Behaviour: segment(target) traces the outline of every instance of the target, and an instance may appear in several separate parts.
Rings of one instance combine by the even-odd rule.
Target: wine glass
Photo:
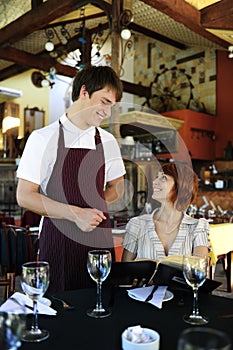
[[[192,287],[194,296],[193,301],[193,309],[191,314],[183,317],[184,321],[190,324],[195,325],[203,325],[208,323],[208,318],[204,317],[199,314],[198,299],[198,288],[205,282],[206,278],[207,270],[207,266],[208,262],[207,257],[203,257],[195,256],[184,255],[183,260],[183,274],[186,281],[188,285]]]
[[[110,272],[111,266],[112,261],[111,252],[107,250],[93,250],[88,252],[87,265],[88,272],[90,276],[97,284],[97,300],[95,308],[87,311],[87,315],[96,318],[102,318],[110,315],[111,311],[103,307],[102,302],[102,282],[106,279]]]
[[[47,289],[49,284],[49,266],[48,262],[42,261],[38,261],[36,262],[28,262],[23,264],[22,267],[21,285],[22,289],[27,296],[32,299],[33,303],[33,322],[30,330],[26,330],[23,335],[22,340],[28,342],[39,342],[48,338],[50,333],[46,330],[39,329],[38,324],[38,318],[37,301],[43,296]]]

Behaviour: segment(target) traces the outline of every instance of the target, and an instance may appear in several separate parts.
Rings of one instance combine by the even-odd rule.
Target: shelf
[[[122,125],[127,124],[134,125],[132,126],[137,126],[142,129],[144,128],[150,132],[155,132],[167,130],[177,130],[183,125],[184,121],[174,118],[164,116],[159,114],[155,114],[138,111],[132,111],[120,114],[117,120],[111,121],[111,117],[107,118],[101,123],[101,127],[108,128],[111,122]]]

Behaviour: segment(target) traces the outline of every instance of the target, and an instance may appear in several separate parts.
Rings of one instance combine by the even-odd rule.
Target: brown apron
[[[63,128],[60,122],[57,157],[52,173],[48,182],[46,190],[48,197],[60,202],[75,205],[84,208],[96,208],[103,211],[107,219],[102,222],[98,227],[91,232],[84,232],[80,229],[73,222],[63,219],[44,218],[42,229],[39,242],[40,248],[40,260],[48,261],[50,265],[50,281],[49,292],[91,287],[95,285],[88,274],[87,269],[87,254],[89,250],[98,248],[103,249],[109,249],[112,254],[113,262],[115,259],[115,254],[109,216],[107,212],[107,205],[104,199],[104,184],[105,164],[103,147],[98,129],[95,129],[95,138],[96,150],[77,148],[65,148]]]

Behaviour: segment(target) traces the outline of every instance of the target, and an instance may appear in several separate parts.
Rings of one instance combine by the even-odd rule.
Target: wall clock
[[[193,86],[191,82],[191,76],[186,73],[184,69],[179,69],[175,67],[171,69],[166,68],[160,73],[156,74],[154,81],[150,84],[151,92],[151,97],[149,101],[151,108],[158,112],[163,112],[181,109],[186,109],[189,107],[190,101],[193,97],[192,90]]]

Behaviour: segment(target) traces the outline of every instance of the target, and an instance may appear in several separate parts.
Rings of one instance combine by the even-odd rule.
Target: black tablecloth
[[[161,341],[160,350],[175,350],[177,346],[177,342],[179,335],[183,329],[190,327],[196,327],[187,324],[182,320],[183,315],[191,312],[192,306],[192,293],[179,290],[175,290],[173,299],[163,303],[162,309],[158,309],[150,304],[143,303],[129,298],[126,290],[118,288],[103,288],[103,303],[107,305],[111,304],[112,315],[106,318],[100,319],[94,319],[87,316],[86,311],[94,306],[96,299],[96,289],[86,289],[74,291],[69,291],[56,295],[63,298],[68,302],[75,306],[75,310],[65,311],[61,310],[60,306],[60,302],[53,302],[52,306],[58,310],[57,316],[47,316],[39,315],[39,323],[40,327],[49,330],[51,336],[46,340],[36,344],[28,343],[23,343],[21,350],[34,350],[38,349],[49,350],[71,349],[90,350],[94,349],[111,350],[121,350],[121,334],[127,327],[135,325],[151,328],[159,332]],[[199,303],[200,307],[200,312],[209,318],[209,324],[202,327],[211,327],[227,332],[233,341],[232,331],[233,329],[233,318],[224,319],[219,317],[219,315],[233,313],[233,300],[204,293],[200,293]],[[184,300],[184,305],[180,301],[182,297]],[[27,321],[31,322],[31,317],[29,316]]]

